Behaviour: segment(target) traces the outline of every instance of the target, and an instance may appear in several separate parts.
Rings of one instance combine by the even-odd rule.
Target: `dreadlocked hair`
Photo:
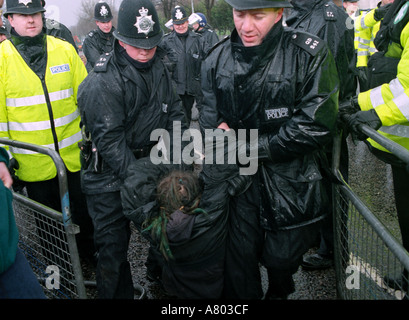
[[[186,214],[195,214],[204,213],[206,212],[199,207],[200,201],[200,197],[202,190],[198,177],[191,171],[180,171],[173,171],[162,179],[159,183],[157,189],[157,199],[159,206],[159,214],[152,221],[145,223],[148,225],[144,231],[151,231],[152,238],[159,242],[159,249],[166,259],[174,258],[169,246],[166,230],[167,223],[172,213],[178,210]]]

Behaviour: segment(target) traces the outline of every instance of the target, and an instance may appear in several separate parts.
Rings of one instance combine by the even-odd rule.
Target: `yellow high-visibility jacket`
[[[358,102],[362,110],[369,110],[373,107],[381,120],[383,125],[378,132],[409,150],[409,75],[408,71],[409,65],[409,22],[402,31],[400,36],[401,46],[394,44],[390,45],[391,51],[395,57],[399,54],[398,48],[400,47],[400,59],[397,70],[397,77],[388,83],[359,94],[358,98]],[[387,151],[373,140],[368,139],[372,146],[383,151]]]
[[[35,144],[50,148],[55,150],[58,144],[59,153],[69,171],[76,172],[80,170],[80,158],[78,142],[82,140],[80,128],[80,113],[77,106],[77,91],[79,85],[88,74],[83,63],[73,46],[69,43],[51,36],[47,36],[47,63],[45,79],[41,80],[30,68],[10,41],[6,40],[0,44],[0,136],[16,140]],[[23,149],[10,147],[9,151],[18,162],[20,168],[15,172],[21,180],[30,182],[47,180],[56,176],[56,168],[53,161],[49,156]]]
[[[378,31],[380,27],[380,21],[376,21],[374,17],[375,8],[369,11],[364,11],[355,21],[355,30],[358,34],[357,62],[357,67],[367,67],[369,57],[377,51],[374,44],[374,40]]]

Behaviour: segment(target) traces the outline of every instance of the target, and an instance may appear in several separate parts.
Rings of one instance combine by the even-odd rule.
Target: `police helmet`
[[[106,2],[100,2],[96,4],[94,10],[94,19],[101,22],[108,22],[112,20],[113,18],[111,10],[109,6]]]
[[[151,49],[157,46],[160,42],[163,36],[163,32],[160,26],[160,23],[156,9],[150,0],[123,0],[119,8],[117,28],[113,33],[115,38],[129,45],[144,49]]]
[[[34,14],[40,12],[44,12],[46,11],[42,5],[41,0],[7,0],[6,3],[6,8],[7,8],[4,14],[5,18],[6,17],[10,14],[14,14],[13,13],[29,15]]]
[[[207,24],[207,20],[204,14],[199,12],[197,14],[200,18],[201,20],[199,22],[199,26],[201,27],[205,27]]]
[[[180,6],[176,6],[172,11],[172,16],[173,24],[182,24],[188,21],[188,16],[185,9],[184,8]]]
[[[227,3],[231,5],[234,9],[239,10],[249,10],[253,9],[272,8],[292,8],[292,5],[288,2],[290,1],[270,0],[226,0]]]

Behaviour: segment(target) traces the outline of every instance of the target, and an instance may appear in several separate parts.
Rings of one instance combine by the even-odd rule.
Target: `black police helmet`
[[[249,10],[253,9],[272,8],[287,8],[285,7],[291,8],[292,6],[289,1],[271,0],[226,0],[227,3],[237,10]]]
[[[42,5],[41,0],[7,0],[6,3],[7,10],[4,12],[4,16],[6,17],[10,14],[16,13],[21,14],[29,15],[34,14],[40,12],[44,12],[46,11]]]
[[[129,45],[144,49],[151,49],[157,46],[160,42],[163,36],[163,32],[160,26],[160,22],[155,8],[151,1],[147,0],[123,0],[119,9],[117,27],[113,34],[115,38]]]
[[[182,24],[187,21],[188,21],[188,16],[185,9],[184,8],[180,6],[176,6],[172,11],[172,16],[173,24],[179,25],[177,24]]]
[[[111,10],[109,6],[106,2],[100,2],[96,4],[94,10],[94,19],[101,22],[108,22],[112,20],[113,18]]]

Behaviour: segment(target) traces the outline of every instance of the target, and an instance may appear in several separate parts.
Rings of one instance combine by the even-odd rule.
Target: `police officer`
[[[325,43],[316,36],[284,27],[282,23],[283,8],[292,6],[288,1],[268,0],[226,0],[233,8],[234,29],[231,35],[218,43],[204,61],[202,78],[203,102],[199,124],[205,129],[245,130],[251,138],[251,128],[259,132],[256,142],[239,143],[238,157],[257,151],[250,159],[256,161],[258,171],[252,177],[252,184],[246,191],[232,200],[230,204],[228,235],[225,271],[225,293],[227,298],[263,298],[260,280],[259,261],[268,269],[269,288],[265,298],[285,298],[295,290],[292,276],[298,269],[304,254],[316,238],[319,227],[316,222],[322,220],[327,212],[327,196],[323,187],[318,160],[326,154],[321,150],[332,140],[336,122],[339,83],[334,59]]]
[[[339,100],[342,102],[354,96],[356,91],[356,83],[353,71],[350,67],[354,62],[354,32],[353,28],[348,28],[346,23],[348,16],[344,10],[336,6],[332,1],[324,0],[291,0],[293,7],[291,14],[286,21],[288,26],[297,29],[311,33],[326,41],[334,57],[336,64],[340,81],[340,87]],[[304,269],[310,270],[317,269],[324,269],[330,267],[333,262],[333,248],[332,205],[328,207],[328,215],[326,219],[321,231],[321,240],[319,248],[316,253],[305,257],[302,265]],[[347,181],[348,177],[348,149],[345,134],[342,140],[342,148],[340,165],[342,174]],[[332,147],[328,146],[328,158],[332,160]],[[328,181],[328,190],[331,190],[331,181]]]
[[[182,101],[185,114],[188,126],[192,118],[192,108],[196,99],[200,96],[200,78],[201,64],[204,54],[204,43],[200,35],[189,29],[189,25],[188,16],[185,9],[180,6],[176,6],[172,11],[172,18],[174,31],[166,35],[160,45],[167,53],[167,65],[172,74],[172,79],[176,87],[176,91],[179,95]]]
[[[212,28],[208,25],[206,17],[203,13],[197,12],[198,13],[194,13],[198,16],[199,20],[192,24],[192,27],[195,32],[201,34],[204,39],[206,43],[206,48],[205,50],[206,52],[212,48],[219,40],[219,39],[215,31],[211,29]]]
[[[0,112],[0,136],[50,148],[58,152],[66,167],[70,201],[72,205],[73,222],[79,224],[81,230],[80,234],[79,250],[91,258],[94,251],[92,240],[92,224],[88,214],[84,196],[80,189],[80,167],[78,142],[82,139],[79,126],[80,116],[77,106],[77,89],[87,74],[85,67],[73,46],[65,41],[45,34],[43,26],[43,14],[45,10],[40,0],[25,1],[17,0],[7,0],[7,10],[5,14],[11,26],[10,38],[2,42],[0,49]],[[24,149],[10,147],[11,154],[18,164],[15,174],[25,184],[29,198],[57,210],[62,211],[59,190],[59,184],[55,164],[51,158],[38,152],[29,152]]]
[[[84,40],[83,45],[83,52],[87,60],[86,67],[88,72],[93,68],[96,62],[102,54],[110,52],[113,48],[114,39],[113,32],[115,28],[112,24],[113,15],[110,6],[105,2],[98,2],[94,8],[94,17],[96,24],[98,28],[90,32]]]
[[[158,47],[163,35],[157,13],[152,3],[148,0],[124,0],[120,6],[118,17],[118,28],[113,33],[115,38],[113,51],[102,56],[79,88],[78,101],[87,136],[92,140],[93,150],[88,147],[89,153],[84,152],[84,159],[90,159],[84,162],[82,170],[82,186],[86,194],[90,213],[95,225],[95,242],[99,253],[97,269],[97,287],[100,298],[133,298],[133,284],[127,254],[130,235],[129,220],[124,216],[120,193],[120,189],[127,175],[127,169],[139,158],[148,156],[157,142],[150,139],[151,132],[156,129],[166,130],[172,137],[173,129],[173,122],[179,122],[182,131],[187,129],[179,98],[175,92],[168,72],[162,60],[165,53]]]
[[[364,76],[360,82],[360,91],[363,92],[377,85],[371,82],[376,81],[376,74],[371,74],[374,68],[378,69],[377,62],[379,55],[375,46],[374,40],[379,30],[383,18],[388,11],[394,0],[383,0],[378,3],[376,8],[367,11],[363,11],[355,20],[355,28],[359,36],[357,52],[357,68],[361,71],[360,74]],[[380,63],[386,66],[392,70],[396,70],[397,60],[390,59],[393,65],[392,66],[384,60]],[[381,77],[381,81],[384,81],[385,73]],[[390,81],[394,76],[393,74],[392,78],[388,77]]]

